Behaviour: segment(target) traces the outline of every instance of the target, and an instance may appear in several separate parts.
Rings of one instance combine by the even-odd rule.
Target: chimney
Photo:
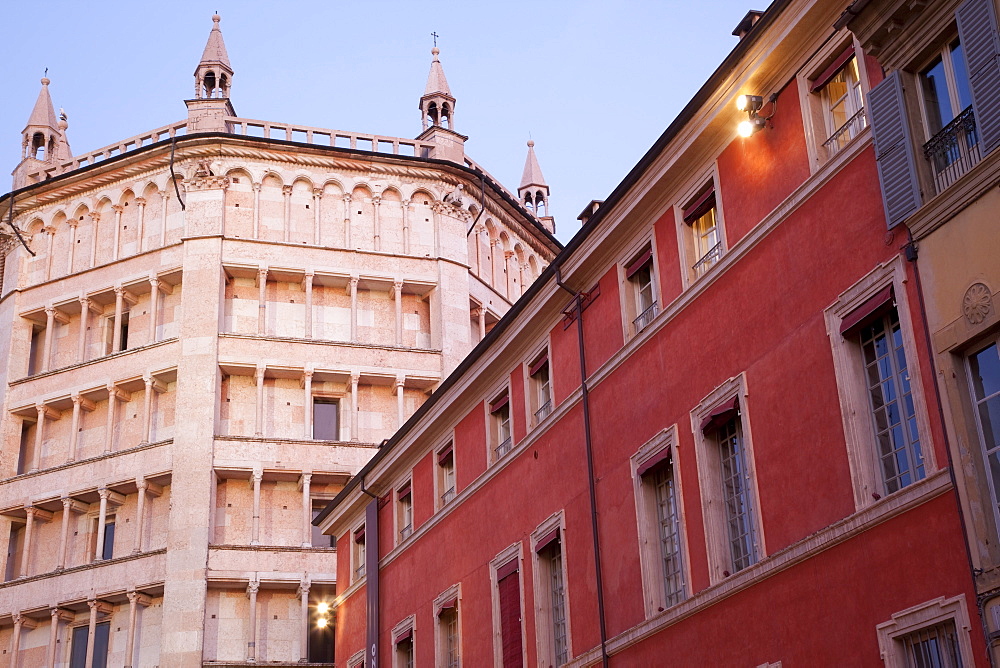
[[[578,217],[581,222],[581,226],[586,225],[590,218],[595,214],[598,209],[604,202],[603,200],[592,200],[585,208]]]
[[[733,31],[732,34],[741,40],[746,36],[761,17],[764,12],[759,10],[750,10],[739,23]]]

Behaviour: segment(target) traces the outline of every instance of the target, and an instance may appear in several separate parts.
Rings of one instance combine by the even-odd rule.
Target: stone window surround
[[[521,612],[522,663],[527,666],[526,653],[526,647],[527,637],[525,632],[524,597],[524,566],[523,543],[519,541],[502,550],[489,563],[490,572],[492,611],[494,665],[503,665],[503,642],[501,633],[499,592],[497,575],[498,569],[516,559],[518,564],[519,596]]]
[[[551,591],[548,579],[551,569],[539,559],[537,548],[539,541],[546,537],[552,530],[558,529],[561,547],[561,557],[566,635],[566,644],[570,657],[572,652],[570,589],[568,584],[567,551],[565,547],[565,520],[564,511],[560,509],[540,523],[530,535],[530,545],[532,557],[532,573],[535,608],[536,641],[540,659],[547,662],[555,657],[555,649],[551,642],[552,630]]]
[[[944,622],[951,621],[955,624],[960,653],[964,664],[972,665],[973,654],[970,635],[971,627],[964,593],[951,598],[940,597],[892,614],[891,619],[876,626],[881,656],[887,668],[905,668],[908,664],[903,649],[897,640],[911,633]]]

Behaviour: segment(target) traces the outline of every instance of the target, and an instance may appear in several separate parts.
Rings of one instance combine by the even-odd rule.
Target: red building
[[[580,665],[813,666],[820,665],[954,666],[989,665],[967,548],[906,228],[887,226],[866,103],[884,70],[840,20],[850,2],[776,0],[764,15],[752,12],[736,28],[739,44],[605,202],[588,207],[579,233],[473,352],[315,520],[337,538],[336,661],[341,666]]]

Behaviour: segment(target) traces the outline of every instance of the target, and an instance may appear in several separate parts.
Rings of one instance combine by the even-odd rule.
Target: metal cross
[[[434,45],[436,48],[437,44],[437,39],[439,36],[436,32],[432,32],[431,34],[434,40]]]
[[[44,76],[47,77],[48,68],[46,67],[44,72]]]

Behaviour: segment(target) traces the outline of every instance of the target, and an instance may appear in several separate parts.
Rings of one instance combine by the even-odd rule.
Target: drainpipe
[[[380,640],[379,614],[380,610],[379,563],[378,555],[379,547],[378,507],[379,497],[366,489],[363,475],[361,481],[361,491],[372,498],[366,507],[366,518],[365,529],[366,533],[365,556],[366,598],[367,608],[366,659],[365,666],[379,666],[378,651]],[[370,541],[366,534],[371,533]]]
[[[912,236],[912,232],[907,227],[907,242],[903,248],[905,257],[913,267],[915,283],[918,295],[918,305],[920,313],[923,333],[934,380],[933,384],[935,401],[943,435],[946,451],[949,476],[952,485],[958,513],[969,570],[972,577],[974,591],[976,588],[977,570],[974,565],[968,531],[958,487],[948,431],[945,420],[945,412],[938,382],[938,374],[934,351],[932,345],[918,261],[918,247]],[[990,636],[985,619],[984,603],[986,596],[982,596],[976,591],[977,609],[987,649],[987,655],[991,667],[996,668],[990,646]]]
[[[559,266],[555,266],[556,284],[571,294],[574,299],[572,310],[576,317],[577,324],[582,402],[584,424],[592,534],[599,620],[602,664],[604,668],[609,667],[609,656],[607,652],[607,636],[603,584],[602,566],[598,526],[594,464],[589,403],[582,316],[583,308],[582,304],[585,294],[571,289],[563,283]]]

